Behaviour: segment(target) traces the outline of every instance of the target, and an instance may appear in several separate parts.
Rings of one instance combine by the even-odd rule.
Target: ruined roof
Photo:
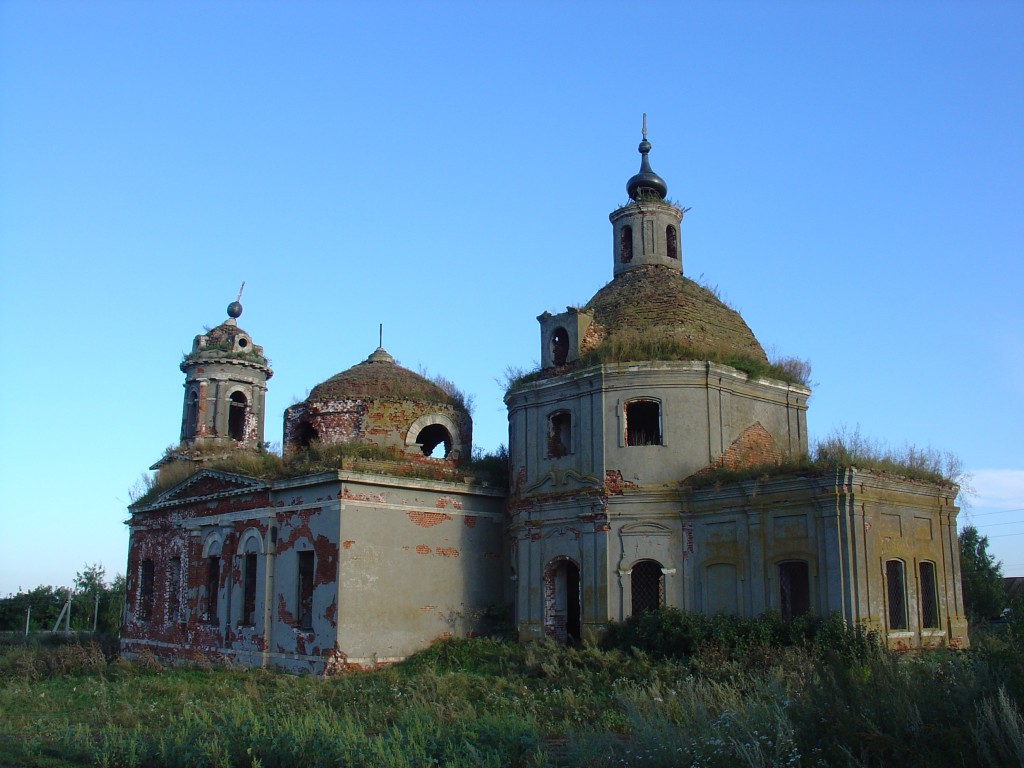
[[[669,268],[657,265],[639,266],[622,273],[597,292],[584,309],[593,314],[595,322],[603,326],[603,339],[621,332],[633,332],[643,336],[663,335],[685,345],[698,353],[710,351],[725,355],[737,355],[766,362],[767,355],[739,313],[727,306],[709,290]]]
[[[442,403],[459,407],[452,397],[439,386],[426,378],[401,366],[383,348],[379,348],[364,361],[330,378],[314,387],[307,398],[307,402],[352,399],[405,400]]]
[[[234,319],[230,319],[211,329],[204,334],[209,344],[214,344],[227,341],[237,336],[243,335],[251,337],[252,336],[236,325]]]

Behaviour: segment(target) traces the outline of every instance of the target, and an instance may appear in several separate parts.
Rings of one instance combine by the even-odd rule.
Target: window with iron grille
[[[664,576],[661,564],[656,561],[646,560],[633,565],[631,573],[632,614],[637,615],[646,611],[655,610],[664,605],[665,601]]]
[[[922,561],[919,565],[922,627],[932,629],[939,628],[939,617],[934,563]]]
[[[901,560],[890,560],[885,562],[888,605],[889,630],[908,630],[904,565]]]

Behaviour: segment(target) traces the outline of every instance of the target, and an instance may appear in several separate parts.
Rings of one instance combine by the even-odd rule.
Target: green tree
[[[959,534],[962,589],[965,608],[969,621],[983,620],[997,616],[1006,606],[1007,601],[1001,567],[1001,562],[996,561],[988,552],[988,537],[980,535],[974,526],[966,526]]]

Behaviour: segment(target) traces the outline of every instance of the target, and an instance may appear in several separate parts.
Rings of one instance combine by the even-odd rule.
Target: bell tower
[[[243,307],[237,299],[227,306],[228,319],[218,326],[194,338],[191,352],[186,354],[179,368],[186,374],[183,410],[180,438],[183,446],[212,443],[245,447],[257,447],[263,444],[265,419],[265,397],[268,380],[273,374],[262,347],[253,343],[251,336],[236,324]]]
[[[652,171],[648,157],[652,144],[647,140],[646,113],[643,118],[642,140],[637,149],[642,157],[640,171],[627,181],[627,192],[631,202],[613,212],[609,217],[613,227],[613,239],[614,277],[639,266],[662,265],[682,274],[682,263],[679,234],[679,227],[685,211],[666,201],[667,183]]]

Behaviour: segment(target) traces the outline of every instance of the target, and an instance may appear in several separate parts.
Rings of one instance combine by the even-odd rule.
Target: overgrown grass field
[[[836,619],[788,626],[772,616],[753,621],[701,617],[668,609],[616,627],[602,647],[571,648],[488,639],[446,640],[396,666],[321,680],[259,670],[162,668],[151,659],[132,662],[108,658],[99,644],[75,641],[59,646],[10,645],[0,655],[0,764],[23,766],[630,766],[1017,766],[1024,764],[1024,735],[1019,707],[1024,688],[1024,644],[1014,630],[977,639],[973,649],[900,656],[882,651],[870,636],[847,630]]]

